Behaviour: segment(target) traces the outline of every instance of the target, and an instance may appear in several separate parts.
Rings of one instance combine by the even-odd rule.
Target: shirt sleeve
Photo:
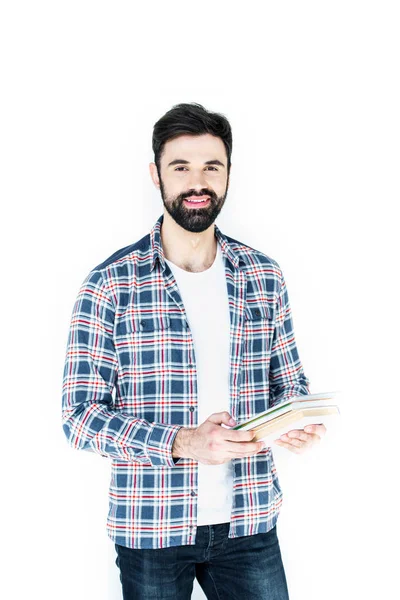
[[[172,448],[175,437],[181,426],[157,423],[126,414],[115,408],[112,393],[117,380],[118,370],[118,361],[113,339],[115,309],[105,286],[101,273],[93,270],[82,284],[73,309],[68,338],[64,369],[62,395],[62,423],[64,432],[71,447],[95,452],[105,457],[154,465],[174,467],[176,463],[172,456]]]
[[[305,376],[296,345],[290,304],[285,279],[281,270],[281,283],[276,310],[275,328],[271,350],[270,371],[269,375],[270,389],[270,399],[269,406],[272,407],[284,402],[294,396],[310,394],[309,383],[309,379]]]

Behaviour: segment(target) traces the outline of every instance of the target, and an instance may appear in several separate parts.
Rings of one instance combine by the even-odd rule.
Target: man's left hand
[[[295,453],[300,454],[315,444],[319,443],[326,432],[326,427],[322,424],[315,425],[308,425],[302,429],[291,430],[286,434],[281,435],[275,442],[278,446],[284,447]]]

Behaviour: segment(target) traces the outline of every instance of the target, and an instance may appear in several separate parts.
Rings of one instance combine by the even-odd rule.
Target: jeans
[[[195,576],[208,600],[289,600],[287,584],[275,525],[269,532],[228,539],[230,525],[228,521],[220,524],[197,526],[195,545],[185,545],[156,549],[133,549],[115,544],[117,554],[116,563],[119,568],[124,600],[190,600]]]

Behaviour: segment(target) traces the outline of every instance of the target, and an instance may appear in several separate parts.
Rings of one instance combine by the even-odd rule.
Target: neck
[[[164,255],[166,259],[184,270],[194,272],[200,272],[209,268],[214,262],[217,250],[217,241],[214,234],[214,224],[202,232],[191,232],[184,229],[176,223],[164,208],[164,216],[160,232],[161,239]]]

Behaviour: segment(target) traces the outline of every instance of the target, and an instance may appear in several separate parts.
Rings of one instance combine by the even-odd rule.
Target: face
[[[157,172],[156,165],[151,163],[150,170],[154,182],[160,189],[165,208],[178,225],[191,232],[202,232],[212,225],[222,208],[228,191],[229,179],[227,168],[227,157],[225,147],[221,139],[210,134],[202,135],[183,135],[168,141],[165,145],[160,162],[160,178]]]

